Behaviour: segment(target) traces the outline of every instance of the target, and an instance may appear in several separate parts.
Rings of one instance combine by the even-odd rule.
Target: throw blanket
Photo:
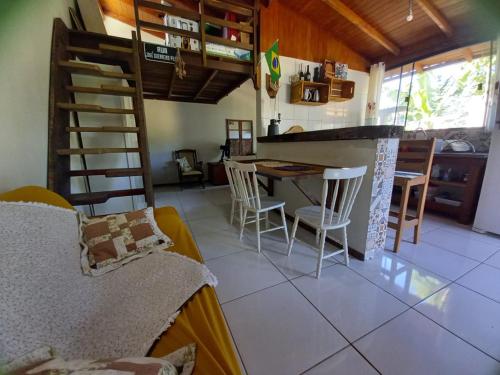
[[[79,226],[76,211],[35,203],[16,203],[0,202],[0,362],[12,360],[16,357],[44,345],[52,346],[58,354],[66,359],[128,357],[145,355],[155,340],[173,321],[182,305],[199,289],[206,284],[215,286],[217,282],[215,278],[205,266],[191,259],[175,253],[162,251],[132,262],[121,268],[99,277],[83,276],[80,263]]]

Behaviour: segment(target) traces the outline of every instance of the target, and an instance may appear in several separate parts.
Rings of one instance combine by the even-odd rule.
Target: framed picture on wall
[[[242,120],[226,119],[226,136],[230,143],[230,150],[232,156],[244,156],[253,154],[253,121],[249,120]]]

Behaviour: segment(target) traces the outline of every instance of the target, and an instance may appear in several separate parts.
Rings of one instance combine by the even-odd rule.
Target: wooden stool
[[[399,144],[399,149],[394,180],[394,186],[399,186],[402,190],[400,202],[400,207],[398,212],[390,211],[389,215],[398,218],[397,223],[389,222],[388,227],[396,230],[396,236],[393,251],[398,253],[403,232],[405,228],[414,227],[413,244],[419,243],[420,229],[422,224],[428,186],[432,165],[435,143],[435,138],[429,140],[401,140]],[[417,211],[415,216],[408,215],[407,211],[411,190],[415,186],[419,186],[419,191],[417,201]]]

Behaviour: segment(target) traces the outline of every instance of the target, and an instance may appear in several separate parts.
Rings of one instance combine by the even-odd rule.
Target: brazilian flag
[[[281,76],[281,71],[279,57],[279,51],[278,40],[276,40],[271,47],[265,54],[266,59],[269,69],[271,77],[271,82],[277,82]]]

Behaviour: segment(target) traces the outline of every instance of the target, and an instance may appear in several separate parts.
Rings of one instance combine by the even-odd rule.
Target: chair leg
[[[239,214],[240,222],[244,221],[243,220],[243,205],[241,201],[239,201]]]
[[[397,253],[399,251],[400,243],[402,238],[403,232],[405,226],[407,210],[408,202],[411,188],[409,184],[405,184],[403,187],[398,218],[398,220],[394,245],[393,252]]]
[[[236,200],[232,199],[231,209],[230,220],[230,224],[233,225],[233,220],[235,212],[235,201]]]
[[[299,217],[297,214],[295,217],[294,223],[292,227],[291,237],[289,243],[287,256],[290,256],[295,238],[298,225],[299,221]]]
[[[244,227],[246,220],[247,213],[247,209],[245,208],[243,211],[243,216],[241,221],[240,222],[240,242],[242,239],[243,235]]]
[[[424,211],[426,198],[427,194],[427,189],[428,185],[427,183],[423,185],[422,185],[419,193],[418,204],[417,208],[416,217],[418,220],[417,224],[414,228],[414,234],[413,243],[416,244],[419,242],[421,225],[423,220]]]
[[[316,278],[320,278],[322,264],[324,253],[324,249],[326,238],[326,230],[323,230],[321,233],[320,243],[319,246],[317,266],[316,274]]]
[[[260,236],[260,214],[257,210],[256,215],[256,223],[257,241],[257,245],[258,253],[262,252],[261,251]]]
[[[347,231],[347,227],[344,226],[343,229],[343,246],[345,261],[345,265],[348,266],[349,266],[349,259],[348,248]]]
[[[320,233],[319,229],[316,229],[316,244],[319,245],[320,237]]]
[[[283,228],[285,235],[287,244],[291,243],[290,242],[287,229],[286,217],[285,216],[284,207],[282,206],[280,210],[281,212],[282,222]]]

